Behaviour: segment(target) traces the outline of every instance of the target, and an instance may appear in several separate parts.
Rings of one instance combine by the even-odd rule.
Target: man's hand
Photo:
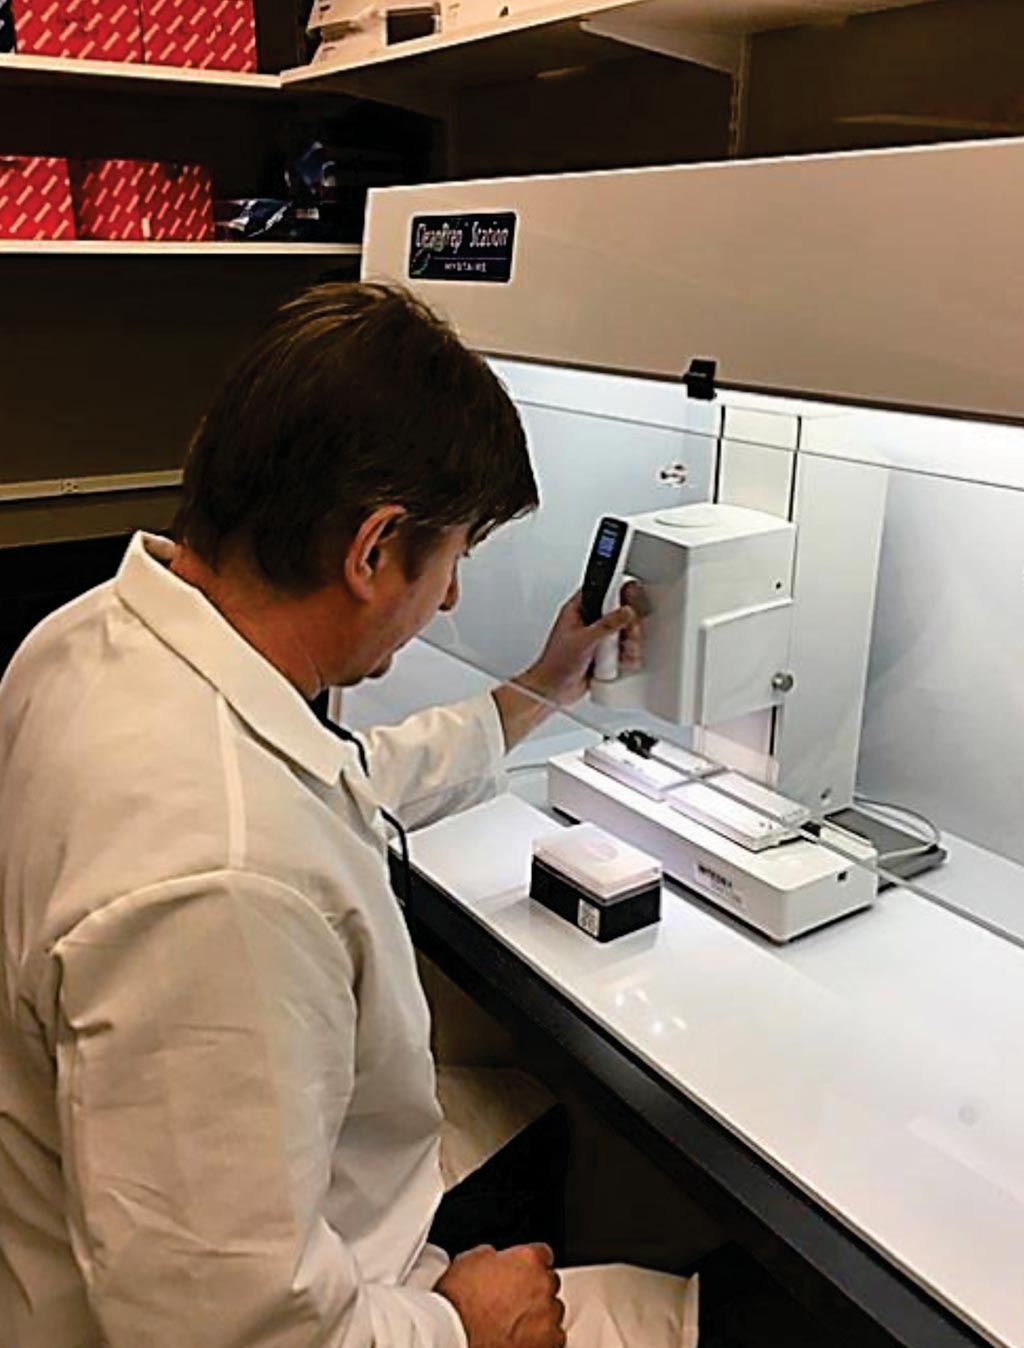
[[[621,591],[622,606],[590,625],[584,624],[580,610],[580,594],[575,594],[561,607],[538,661],[511,683],[496,689],[494,695],[502,720],[507,748],[511,748],[537,725],[555,706],[569,706],[583,697],[588,690],[592,665],[600,642],[608,636],[618,636],[620,667],[624,673],[639,668],[642,649],[642,618],[647,610],[641,585],[631,581]]]
[[[589,625],[584,624],[580,609],[580,593],[575,594],[561,607],[539,659],[515,682],[540,694],[555,705],[568,706],[581,699],[588,691],[591,668],[600,642],[608,636],[618,636],[621,667],[625,673],[639,666],[641,654],[641,616],[643,612],[642,588],[635,582],[629,582],[621,593],[622,606]]]
[[[547,1245],[536,1244],[513,1247],[499,1252],[490,1246],[481,1246],[457,1256],[434,1288],[454,1305],[466,1331],[469,1348],[563,1348],[567,1339],[562,1328],[564,1307],[558,1296],[560,1282],[553,1268],[553,1253]]]

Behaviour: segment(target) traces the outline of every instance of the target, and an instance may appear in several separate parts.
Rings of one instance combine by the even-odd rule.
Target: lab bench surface
[[[673,1178],[820,1305],[827,1303],[831,1347],[965,1348],[984,1344],[1024,1346],[1024,1306],[1014,1265],[1024,1239],[1021,1137],[1024,1132],[1024,1093],[1012,1067],[1024,1059],[1024,950],[927,901],[897,890],[882,897],[876,908],[780,949],[678,893],[666,892],[661,924],[602,947],[527,899],[527,878],[532,839],[562,826],[522,801],[506,796],[411,836],[413,878],[405,915],[416,944],[466,991],[528,1042]]]

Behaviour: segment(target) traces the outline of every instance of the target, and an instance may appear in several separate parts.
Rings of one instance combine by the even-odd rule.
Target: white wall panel
[[[512,283],[426,281],[415,285],[422,295],[453,318],[468,343],[494,354],[669,376],[678,374],[695,354],[718,358],[724,380],[752,387],[901,406],[979,411],[1006,417],[1024,418],[1024,384],[1018,357],[1024,343],[1024,270],[1019,263],[1024,227],[1024,140],[1008,140],[849,154],[389,189],[371,194],[363,274],[407,279],[409,224],[414,213],[514,210],[520,214]]]

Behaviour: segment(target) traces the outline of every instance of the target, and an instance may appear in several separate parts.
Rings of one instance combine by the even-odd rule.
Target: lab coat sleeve
[[[465,1348],[465,1335],[452,1305],[428,1288],[366,1284],[345,1239],[323,1219],[333,1146],[351,1099],[355,1054],[357,958],[321,912],[291,889],[265,877],[227,870],[159,885],[118,899],[81,921],[53,947],[60,979],[56,1042],[58,1097],[72,1244],[106,1348],[439,1348]]]
[[[372,729],[363,736],[368,755],[373,792],[385,807],[395,812],[406,827],[418,827],[493,797],[506,786],[502,765],[506,747],[500,715],[492,694],[486,693],[465,701],[416,713],[397,725]]]

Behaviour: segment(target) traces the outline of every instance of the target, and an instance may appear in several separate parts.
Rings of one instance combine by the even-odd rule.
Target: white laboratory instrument
[[[662,861],[666,873],[695,892],[780,943],[873,904],[877,885],[870,865],[875,858],[874,848],[860,837],[827,825],[820,827],[818,842],[808,833],[759,850],[726,835],[718,801],[714,828],[674,806],[671,787],[660,799],[590,765],[581,754],[571,752],[552,758],[549,765],[549,799],[556,808],[573,818],[589,820]],[[734,822],[749,825],[755,814],[746,809]],[[724,797],[726,809],[734,804]]]
[[[614,651],[603,651],[595,666],[592,695],[602,706],[649,712],[669,723],[693,728],[696,755],[689,771],[681,749],[662,739],[642,753],[613,740],[551,761],[548,771],[549,802],[570,817],[590,819],[660,857],[669,875],[781,942],[868,905],[875,899],[874,848],[863,839],[831,825],[813,832],[813,818],[852,802],[884,498],[884,475],[862,469],[862,491],[850,493],[844,533],[812,528],[798,571],[799,518],[815,516],[814,486],[775,499],[780,514],[719,500],[599,522],[583,583],[591,620],[616,600],[624,577],[641,581],[647,605],[643,666],[637,671],[619,671]],[[744,497],[745,472],[758,470],[744,462],[754,447],[732,444],[728,476],[719,475],[717,488]],[[831,605],[829,595],[837,559],[849,569],[856,557],[858,604]],[[825,750],[815,731],[826,723],[854,729]],[[828,667],[834,648],[855,659],[856,678]],[[815,621],[798,623],[802,604]],[[853,548],[854,532],[867,547]],[[835,557],[846,541],[848,557]]]
[[[791,592],[796,531],[792,522],[763,511],[719,503],[668,508],[620,521],[628,539],[622,571],[642,581],[650,612],[645,622],[644,666],[640,671],[620,675],[613,657],[600,662],[595,671],[592,697],[605,705],[629,708],[643,707],[665,720],[680,725],[715,724],[775,705],[780,699],[779,683],[787,673],[793,603]]]
[[[715,446],[707,499],[673,522],[674,508],[635,515],[604,510],[625,527],[616,570],[657,590],[645,671],[617,675],[610,646],[598,659],[598,700],[687,727],[692,752],[826,821],[853,801],[888,483],[884,462],[867,444],[821,452],[839,405],[1024,422],[1024,384],[1002,314],[1024,312],[1024,272],[1012,265],[1024,211],[1024,139],[851,154],[433,185],[371,193],[362,274],[403,280],[451,319],[466,342],[490,356],[678,381],[697,356],[717,363],[717,379],[702,369],[677,406],[682,436],[698,423]],[[821,837],[723,789],[713,773],[673,804],[622,780],[637,764],[617,762],[617,776],[561,755],[551,768],[551,801],[577,818],[591,819],[661,857],[666,869],[717,903],[747,887],[744,875],[782,896],[793,858],[813,854],[828,872],[827,895],[791,919],[739,908],[740,914],[779,940],[872,901],[871,848],[821,822]],[[687,840],[689,861],[656,849],[648,826]],[[766,845],[746,809],[779,825]],[[442,243],[424,260],[415,242],[425,229]],[[741,401],[751,393],[776,401],[771,413]],[[707,398],[718,415],[697,418]],[[719,796],[716,830],[706,827]]]

